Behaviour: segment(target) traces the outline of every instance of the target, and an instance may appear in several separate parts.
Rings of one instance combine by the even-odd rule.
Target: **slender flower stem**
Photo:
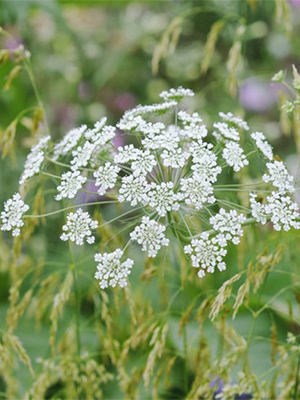
[[[28,215],[24,215],[23,218],[40,218],[49,216],[53,215],[69,210],[76,208],[92,205],[98,205],[107,204],[116,203],[119,201],[117,200],[112,200],[108,201],[92,202],[88,203],[78,204],[54,211],[44,214]]]

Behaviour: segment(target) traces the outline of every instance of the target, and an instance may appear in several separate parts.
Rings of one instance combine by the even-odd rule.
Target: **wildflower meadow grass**
[[[2,205],[0,217],[1,326],[0,331],[0,398],[11,399],[300,399],[299,243],[300,233],[299,187],[300,88],[299,61],[278,56],[275,70],[265,59],[257,60],[246,43],[265,39],[269,44],[277,29],[292,42],[299,27],[292,17],[294,2],[278,0],[264,6],[258,1],[245,1],[220,6],[204,3],[175,6],[176,17],[168,7],[130,2],[122,6],[126,12],[111,11],[100,5],[83,7],[81,11],[93,24],[93,13],[113,24],[117,16],[124,24],[124,32],[130,37],[130,19],[146,13],[149,24],[142,33],[148,38],[141,46],[149,56],[143,64],[134,52],[142,39],[136,37],[128,57],[138,60],[135,68],[152,69],[153,78],[148,85],[148,94],[137,101],[134,78],[126,94],[113,101],[117,87],[128,84],[112,78],[94,77],[103,90],[104,105],[100,107],[98,97],[91,101],[90,71],[83,72],[78,92],[82,99],[72,103],[77,116],[72,124],[61,119],[60,134],[56,134],[56,108],[58,86],[52,89],[57,74],[49,69],[49,82],[41,82],[35,55],[25,40],[19,40],[6,20],[1,28],[0,68],[4,69],[2,97],[5,111],[16,101],[18,111],[3,129],[5,114],[0,119]],[[255,62],[266,65],[268,85],[277,88],[273,114],[245,110],[238,102],[241,79]],[[34,29],[40,30],[45,45],[49,34],[57,35],[48,23],[47,13],[70,35],[67,19],[77,21],[78,5],[54,12],[58,3],[54,2],[51,9],[33,8],[28,15]],[[207,21],[200,65],[188,58],[189,51],[197,53],[192,40],[186,40],[194,27],[186,22],[199,17],[203,23],[214,14],[214,21]],[[85,64],[97,46],[89,45],[82,51],[81,42],[89,30],[83,24],[83,31],[70,36],[84,56],[79,63]],[[190,67],[187,79],[175,57],[182,52],[180,37],[185,41],[187,63]],[[222,35],[230,42],[225,70],[216,44]],[[206,94],[219,80],[223,83],[219,96]],[[20,96],[19,87],[31,93],[30,102]],[[45,100],[47,89],[55,99],[51,107]],[[67,78],[77,80],[75,62]],[[161,22],[163,27],[160,37],[154,36]],[[66,118],[68,107],[57,108]],[[117,56],[103,73],[107,73],[117,61]],[[15,11],[7,7],[7,21]],[[117,43],[116,55],[123,51]]]

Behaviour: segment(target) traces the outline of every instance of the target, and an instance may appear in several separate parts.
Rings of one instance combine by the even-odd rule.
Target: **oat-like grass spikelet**
[[[166,342],[166,338],[168,330],[168,325],[166,325],[157,327],[154,331],[150,342],[150,346],[152,345],[153,347],[149,354],[143,374],[144,386],[148,387],[150,380],[153,375],[155,364],[158,358],[161,358],[165,347]]]
[[[209,317],[213,320],[214,320],[222,308],[224,304],[229,298],[231,296],[233,283],[240,279],[241,275],[242,274],[236,274],[230,279],[224,282],[223,284],[218,291],[218,294],[215,299],[212,305],[211,311],[209,315]]]
[[[50,343],[53,357],[55,354],[55,340],[58,324],[58,319],[62,314],[64,308],[70,297],[71,292],[73,285],[73,275],[72,271],[68,271],[64,281],[61,286],[59,293],[55,295],[53,303],[53,307],[50,314],[51,327],[50,332]]]

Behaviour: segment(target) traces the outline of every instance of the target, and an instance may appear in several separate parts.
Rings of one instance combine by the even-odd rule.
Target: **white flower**
[[[169,150],[173,150],[177,148],[180,140],[179,134],[176,131],[175,127],[171,126],[167,129],[167,131],[162,133],[158,135],[153,135],[153,134],[146,137],[146,138],[142,140],[142,145],[147,149],[152,150],[165,149]]]
[[[256,197],[257,197],[256,193],[250,193],[250,201],[251,211],[252,215],[255,220],[263,225],[265,225],[267,221],[268,213],[267,215],[266,207],[265,205],[261,203],[256,201]]]
[[[89,213],[85,211],[84,213],[82,209],[78,209],[76,212],[72,212],[67,215],[67,219],[66,223],[62,228],[63,232],[64,231],[60,237],[61,240],[65,241],[70,240],[78,245],[83,245],[85,239],[87,243],[91,244],[95,242],[95,238],[92,234],[91,230],[98,228],[98,222],[91,219]]]
[[[293,178],[289,173],[285,165],[282,161],[275,161],[272,163],[267,163],[267,167],[269,172],[269,174],[264,174],[262,178],[264,182],[271,182],[274,186],[278,188],[279,193],[291,192],[291,193],[295,191]]]
[[[78,143],[81,138],[83,134],[87,129],[87,125],[82,125],[81,127],[75,128],[69,131],[63,138],[63,139],[54,146],[54,151],[53,160],[57,160],[60,156],[68,154]]]
[[[139,203],[146,205],[149,199],[147,193],[150,188],[144,175],[140,175],[142,176],[134,177],[133,175],[129,175],[122,178],[122,182],[121,186],[119,190],[119,195],[118,199],[120,202],[129,201],[131,202],[131,206],[135,206]]]
[[[98,146],[102,146],[109,142],[115,137],[116,133],[116,128],[112,126],[105,126],[100,132],[90,131],[91,133],[89,136],[89,140],[94,143]],[[87,138],[87,133],[86,136]]]
[[[174,193],[174,186],[173,182],[163,182],[159,185],[153,182],[150,185],[150,190],[148,193],[148,198],[149,198],[148,202],[149,206],[153,208],[157,211],[158,215],[162,217],[166,215],[167,211],[171,211],[171,210],[175,211],[179,209],[180,205],[179,206],[178,200],[184,196]]]
[[[148,257],[155,257],[162,246],[169,246],[169,239],[166,238],[164,234],[166,227],[149,218],[149,217],[144,216],[140,225],[136,227],[130,235],[131,239],[138,242],[138,244],[142,245],[142,251],[148,252]]]
[[[21,186],[23,184],[27,181],[28,177],[29,178],[40,172],[40,168],[44,160],[45,154],[45,150],[47,147],[47,145],[50,140],[50,136],[47,136],[41,139],[40,139],[39,143],[33,147],[32,148],[30,153],[25,161],[24,170],[21,177],[19,182]]]
[[[273,152],[272,147],[267,141],[265,135],[261,132],[253,132],[255,133],[251,133],[251,137],[256,143],[257,148],[261,151],[264,156],[270,160],[274,159],[273,158]]]
[[[235,128],[231,127],[226,123],[218,122],[219,123],[215,123],[214,122],[213,127],[218,130],[212,133],[218,140],[225,139],[229,139],[235,141],[239,141],[240,137],[239,133]]]
[[[183,129],[180,130],[180,134],[182,137],[186,137],[191,139],[200,140],[205,137],[206,137],[208,132],[206,126],[202,124],[202,119],[198,113],[194,113],[191,115],[184,111],[179,111],[178,114],[178,120],[182,122]]]
[[[120,262],[124,252],[120,249],[118,249],[113,252],[101,254],[99,253],[95,254],[94,258],[96,262],[98,262],[97,268],[97,272],[95,274],[95,278],[99,280],[99,284],[102,289],[104,289],[110,286],[115,287],[118,285],[123,288],[123,287],[127,286],[127,278],[130,274],[134,263],[129,257],[125,262]]]
[[[137,159],[140,152],[140,149],[135,148],[132,144],[122,147],[118,147],[118,150],[114,157],[114,162],[118,164],[125,164],[129,162]]]
[[[161,134],[161,132],[165,129],[165,125],[163,123],[159,122],[157,123],[147,122],[143,120],[143,123],[139,124],[135,129],[135,130],[137,133],[141,133],[144,135],[149,136],[153,136]]]
[[[87,178],[82,176],[79,171],[69,171],[65,173],[63,173],[61,178],[61,182],[57,189],[60,193],[54,198],[58,201],[59,201],[63,198],[67,198],[71,199],[74,198],[78,191],[82,188],[83,184],[87,181]]]
[[[236,128],[240,128],[246,131],[250,130],[248,125],[245,121],[238,117],[236,117],[230,112],[226,113],[220,112],[219,115],[223,120],[225,122],[230,123],[236,127]]]
[[[6,201],[4,205],[4,211],[1,212],[1,222],[2,220],[1,229],[3,231],[13,231],[12,234],[15,237],[20,235],[20,229],[24,224],[22,217],[25,212],[29,210],[29,206],[25,204],[21,197],[20,193],[15,193],[12,198]]]
[[[93,175],[96,179],[95,186],[99,187],[98,192],[99,195],[103,195],[106,193],[107,189],[111,189],[114,188],[118,177],[118,173],[120,172],[120,168],[108,162],[103,166],[100,166],[97,171],[94,172]]]
[[[163,165],[166,167],[177,168],[182,168],[185,166],[186,162],[190,155],[188,151],[183,151],[181,147],[176,149],[170,150],[164,150],[161,155]]]
[[[279,193],[274,192],[266,198],[268,202],[266,205],[266,213],[270,215],[275,230],[279,231],[282,229],[288,231],[292,226],[296,229],[300,229],[300,223],[296,219],[300,218],[299,209],[297,203],[293,202],[291,198],[283,195]]]
[[[208,232],[201,233],[200,239],[194,239],[191,241],[191,245],[187,245],[184,249],[185,253],[190,255],[193,267],[197,268],[201,268],[198,273],[198,275],[200,278],[204,277],[206,272],[210,273],[214,272],[216,267],[221,271],[226,270],[226,265],[222,258],[227,255],[227,250],[225,249],[226,241],[222,235],[218,235],[215,237],[210,238]]]
[[[240,241],[240,236],[243,236],[242,224],[246,221],[246,217],[242,214],[238,214],[236,210],[231,210],[227,213],[222,207],[219,211],[219,213],[212,217],[211,217],[209,221],[215,231],[219,233],[222,233],[227,241],[231,240],[236,246]]]
[[[190,205],[194,205],[197,210],[202,209],[205,203],[215,203],[215,198],[213,195],[213,188],[210,182],[195,174],[194,174],[189,178],[181,179],[181,193],[183,194],[186,204]]]
[[[141,116],[137,115],[133,112],[132,111],[134,110],[129,110],[131,111],[126,111],[125,113],[117,125],[118,128],[123,131],[127,131],[131,132],[137,128],[138,127],[146,123],[146,122]]]
[[[194,172],[195,176],[197,176],[201,179],[205,179],[214,184],[217,180],[217,177],[222,171],[221,167],[217,165],[217,156],[210,150],[211,146],[209,144],[198,142],[194,142],[191,146],[190,150],[192,154],[194,164],[191,168]]]
[[[245,166],[249,164],[248,160],[247,160],[243,150],[239,145],[238,143],[232,142],[227,142],[223,151],[222,155],[225,160],[229,166],[233,167],[233,170],[237,172]]]
[[[192,90],[188,89],[186,89],[180,86],[176,89],[172,88],[168,91],[164,91],[160,93],[160,97],[164,99],[163,100],[167,101],[170,100],[174,100],[179,101],[187,97],[192,97],[194,96],[194,92]]]
[[[153,170],[154,166],[158,165],[155,159],[155,156],[151,154],[149,150],[145,150],[147,151],[140,151],[138,155],[137,159],[132,162],[131,166],[133,173],[134,176],[145,175]]]
[[[95,141],[100,137],[97,135],[104,127],[106,123],[107,119],[106,117],[102,117],[101,119],[94,124],[94,127],[95,128],[86,130],[85,135],[84,135],[86,139],[94,142]],[[115,132],[115,129],[112,130]],[[113,127],[109,127],[110,129]],[[114,137],[113,135],[112,138]],[[111,140],[110,138],[109,140]]]
[[[83,146],[76,147],[78,148],[72,152],[73,159],[71,160],[72,170],[76,170],[82,167],[84,167],[88,165],[90,159],[95,148],[95,144],[87,141]]]
[[[131,110],[131,114],[132,113],[137,116],[138,115],[142,115],[150,113],[164,114],[165,113],[176,106],[177,106],[177,102],[173,100],[169,101],[167,101],[163,103],[161,103],[149,105],[142,106],[140,105]]]

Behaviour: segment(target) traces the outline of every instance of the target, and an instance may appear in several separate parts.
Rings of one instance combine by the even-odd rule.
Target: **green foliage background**
[[[239,100],[239,89],[248,78],[256,78],[269,89],[272,75],[282,69],[287,71],[287,80],[291,80],[291,64],[299,65],[300,25],[300,10],[285,1],[139,1],[22,1],[0,1],[0,25],[30,51],[35,78],[45,107],[46,116],[53,139],[58,139],[68,130],[83,123],[91,124],[105,114],[112,124],[117,122],[124,110],[137,104],[157,101],[159,91],[180,85],[196,91],[195,107],[209,125],[220,111],[242,113],[252,127],[266,133],[280,157],[289,159],[296,168],[299,157],[299,128],[293,119],[280,112],[278,101],[262,112],[244,110]],[[227,374],[219,376],[229,382],[237,381],[237,371],[252,372],[260,389],[264,380],[269,384],[268,398],[272,398],[274,372],[281,372],[293,386],[285,398],[299,398],[296,366],[300,350],[290,349],[286,341],[288,331],[299,336],[299,260],[299,232],[275,233],[270,230],[248,227],[239,250],[230,249],[226,272],[208,277],[201,281],[189,276],[179,251],[152,264],[136,251],[135,259],[139,260],[131,276],[129,292],[109,291],[104,295],[93,280],[94,264],[88,249],[80,249],[75,254],[78,270],[81,349],[112,375],[114,380],[103,385],[102,397],[107,399],[126,398],[202,398],[192,390],[200,385],[206,370],[211,372],[211,381],[217,377],[212,366],[214,361],[221,363],[232,350],[240,358],[229,363]],[[12,373],[17,383],[15,397],[24,398],[41,372],[37,358],[51,359],[49,340],[51,328],[49,317],[55,296],[59,291],[69,268],[69,258],[65,244],[60,241],[57,233],[63,221],[58,215],[37,226],[22,248],[7,235],[2,235],[0,243],[0,294],[1,336],[7,331],[7,312],[11,308],[19,321],[13,333],[18,337],[29,356],[36,376],[32,376],[25,365],[17,362],[18,350],[14,351]],[[23,110],[36,105],[35,94],[25,72],[21,71],[6,91],[5,84],[14,64],[12,60],[0,66],[0,130],[2,146],[7,128]],[[17,190],[19,176],[28,150],[42,130],[32,128],[37,116],[30,112],[18,122],[13,144],[14,157],[2,158],[0,166],[1,204]],[[257,292],[250,291],[248,302],[244,301],[236,317],[232,320],[232,308],[250,262],[263,271],[262,260],[282,249],[282,257],[271,272],[265,274],[262,284]],[[72,293],[59,319],[56,337],[60,350],[54,359],[57,364],[72,355],[77,343],[73,337],[75,300]],[[142,376],[152,351],[151,337],[155,327],[169,326],[166,343],[162,342],[162,357],[158,356],[149,385],[145,389]],[[231,297],[225,303],[214,323],[207,317],[214,299],[223,283],[240,272],[242,278],[234,283]],[[32,297],[19,317],[9,298],[10,290],[21,276],[19,305],[29,290],[33,290]],[[39,324],[35,323],[42,280],[50,276],[57,276],[54,287],[45,294],[45,303]],[[62,382],[58,379],[49,385],[44,398],[72,398]],[[276,363],[283,355],[276,351],[282,345],[290,358],[290,371]],[[15,44],[3,35],[0,48],[11,49]],[[7,384],[0,379],[1,398],[9,398]],[[239,341],[232,330],[233,327],[238,338],[245,338],[247,351],[238,352]],[[114,211],[105,206],[101,216],[107,221]],[[137,342],[122,359],[122,352],[135,337]],[[111,231],[101,232],[103,238],[112,236],[119,227],[113,227]],[[74,386],[77,398],[89,397]],[[145,326],[145,338],[140,339],[137,332]],[[284,90],[280,101],[290,96]],[[163,378],[167,370],[168,380]],[[91,398],[98,397],[93,391]]]

